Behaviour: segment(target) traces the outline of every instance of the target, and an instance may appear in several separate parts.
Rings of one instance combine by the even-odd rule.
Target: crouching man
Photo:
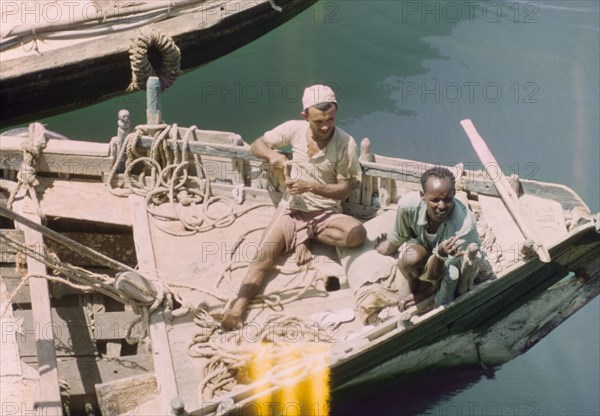
[[[462,257],[470,243],[480,244],[474,215],[459,201],[455,199],[455,177],[447,168],[435,167],[425,171],[421,177],[422,191],[408,194],[399,199],[396,220],[388,233],[380,235],[376,241],[376,248],[379,253],[385,255],[392,255],[398,252],[398,269],[407,281],[411,293],[399,300],[398,307],[401,311],[413,306],[437,292],[435,299],[436,306],[450,302],[454,298],[456,289],[460,276]]]

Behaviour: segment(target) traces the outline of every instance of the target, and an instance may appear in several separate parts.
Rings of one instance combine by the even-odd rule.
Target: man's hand
[[[442,257],[455,256],[461,256],[465,253],[462,251],[460,251],[460,245],[464,244],[464,240],[459,239],[455,236],[454,236],[440,243],[437,248],[437,253]]]
[[[269,163],[276,169],[284,169],[285,165],[288,161],[287,157],[283,154],[279,152],[274,151],[273,153],[269,155]]]
[[[306,192],[312,192],[312,183],[306,181],[300,180],[290,180],[286,180],[286,185],[290,193],[294,195],[298,195],[302,194]]]
[[[387,241],[387,235],[386,233],[382,233],[382,234],[376,237],[375,247],[380,254],[384,254],[379,251],[380,250],[380,246],[386,241]]]
[[[383,233],[376,238],[375,247],[378,253],[385,255],[392,255],[398,250],[398,246],[397,246],[387,239],[387,234]]]

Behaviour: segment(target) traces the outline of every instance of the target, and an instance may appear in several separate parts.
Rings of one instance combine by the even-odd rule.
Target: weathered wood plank
[[[95,385],[99,383],[109,383],[123,378],[135,376],[144,376],[149,372],[153,372],[153,364],[151,354],[146,353],[110,359],[100,358],[91,356],[71,357],[67,357],[61,358],[58,362],[58,366],[61,377],[69,382],[69,393],[71,397],[83,395],[91,395],[95,394]],[[36,360],[32,357],[23,360],[29,364],[36,365]],[[159,414],[169,414],[167,413],[156,413]]]
[[[113,416],[124,414],[150,414],[142,411],[140,404],[146,403],[156,397],[158,390],[156,376],[152,373],[150,374],[142,374],[96,385],[96,391],[101,413],[105,416]]]
[[[162,311],[160,308],[149,316],[149,330],[152,343],[152,352],[160,399],[161,412],[170,412],[170,401],[178,396],[178,390],[169,341],[168,335]],[[134,235],[140,273],[154,279],[157,273],[151,234],[144,199],[137,196],[130,196],[133,211]]]
[[[501,254],[504,259],[508,261],[517,261],[519,258],[519,253],[525,242],[525,238],[520,230],[513,220],[502,201],[498,198],[480,195],[479,200],[483,215],[483,219],[492,229],[496,238],[494,249],[490,255],[495,257]]]
[[[8,303],[10,293],[4,285],[4,278],[0,276],[0,402],[3,412],[17,414],[34,409],[34,398],[37,387],[37,372],[27,365],[22,363],[20,358],[17,337],[19,333],[20,323],[13,315],[12,309]],[[12,409],[8,408],[11,404],[15,406]]]
[[[113,312],[104,312],[95,314],[94,319],[94,324],[93,334],[96,340],[116,340],[125,339],[127,333],[133,322],[138,316],[137,314],[131,311],[117,311]],[[141,331],[141,324],[136,324],[131,334],[132,337],[138,337]]]
[[[241,160],[258,161],[260,160],[253,155],[248,147],[239,146],[235,145],[218,143],[214,143],[195,141],[190,141],[188,144],[191,152],[193,153],[211,156],[229,158],[236,158]],[[146,149],[150,149],[154,140],[149,137],[142,137],[139,142],[141,146]],[[177,143],[181,150],[184,141],[178,140]]]
[[[118,234],[98,233],[76,232],[61,232],[64,236],[78,242],[115,260],[133,267],[137,262],[132,234]],[[48,251],[56,254],[60,261],[79,266],[99,266],[101,263],[79,253],[61,244],[51,240],[46,242]],[[14,263],[16,254],[19,251],[10,245],[0,240],[0,263]],[[17,230],[0,229],[0,234],[4,235],[20,243],[24,241],[23,233]]]
[[[40,178],[40,187],[38,187],[38,194],[42,202],[42,210],[46,216],[64,218],[69,218],[96,223],[114,224],[118,225],[131,226],[131,208],[127,199],[111,195],[106,186],[102,183],[91,181],[69,181]]]
[[[8,292],[8,296],[12,296],[11,302],[16,304],[23,303],[31,303],[29,284],[28,282],[21,286],[20,285],[22,281],[26,274],[25,270],[19,272],[13,267],[8,267],[4,266],[0,268],[0,274]],[[20,286],[18,291],[16,290]]]
[[[31,303],[30,291],[28,282],[21,286],[17,292],[12,294],[20,286],[22,279],[26,277],[27,273],[27,269],[18,270],[14,267],[10,266],[0,266],[0,275],[4,279],[7,289],[12,296],[12,304],[26,304]],[[84,295],[83,291],[58,282],[49,282],[49,288],[51,297],[54,301],[55,306],[61,306],[60,299],[65,296],[74,295]],[[90,272],[105,274],[113,276],[115,272],[105,268],[93,268],[88,268]]]
[[[393,198],[393,181],[388,178],[381,178],[379,185],[379,201],[381,208],[385,208],[389,206]]]
[[[48,155],[52,154],[57,155],[77,155],[75,156],[85,155],[91,157],[109,157],[109,147],[108,143],[99,143],[90,141],[72,140],[63,140],[49,139],[42,152]],[[2,136],[0,143],[0,151],[5,152],[22,152],[21,144],[29,138],[18,136]]]
[[[65,357],[85,355],[98,355],[98,350],[95,341],[119,340],[125,339],[128,330],[138,315],[131,311],[102,312],[94,314],[94,323],[90,323],[82,306],[75,307],[64,307],[52,308],[52,326],[57,352],[57,357]],[[21,357],[36,357],[34,334],[37,330],[46,330],[35,327],[31,310],[16,310],[13,315],[23,320],[23,332],[17,336]],[[135,338],[142,332],[138,323],[130,335]]]
[[[80,306],[76,307],[70,307],[52,308],[51,313],[52,324],[51,327],[38,327],[34,319],[32,310],[16,310],[13,314],[17,317],[23,319],[23,333],[16,337],[19,344],[20,355],[23,357],[33,357],[37,356],[35,336],[38,331],[43,335],[48,331],[52,331],[57,357],[65,357],[81,355],[97,355],[98,352],[95,344],[91,338],[91,329],[83,307]]]
[[[547,262],[551,260],[548,250],[532,225],[529,217],[512,187],[503,173],[500,170],[493,183],[511,216],[523,234],[537,246],[536,251],[542,261]],[[495,158],[482,137],[478,133],[470,119],[464,119],[461,123],[476,153],[490,176],[499,171],[493,168],[499,166]]]
[[[37,158],[36,163],[36,171],[41,172],[50,172],[62,176],[77,175],[98,177],[103,172],[110,171],[113,164],[113,159],[109,154],[109,144],[80,141],[48,140],[47,146]],[[0,168],[14,171],[19,170],[22,160],[22,154],[21,143],[27,138],[11,136],[3,136],[0,142]]]
[[[40,393],[38,404],[41,409],[51,409],[55,411],[57,407],[61,408],[61,400],[56,359],[53,325],[50,309],[50,296],[46,279],[42,277],[30,277],[30,285],[33,319],[37,327],[45,329],[41,331],[35,331],[35,341],[37,349]],[[41,224],[40,218],[35,214],[29,198],[15,201],[14,210],[35,223]],[[43,247],[44,242],[41,234],[29,228],[24,227],[25,244],[34,246]],[[46,275],[47,271],[45,265],[31,257],[27,257],[27,264],[30,275]]]

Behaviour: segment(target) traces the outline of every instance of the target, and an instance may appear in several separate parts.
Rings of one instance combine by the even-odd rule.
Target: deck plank
[[[170,412],[170,401],[179,396],[177,384],[167,330],[162,310],[160,309],[149,315],[149,331],[152,343],[152,354],[157,381],[160,400],[158,404],[162,412]],[[150,278],[155,276],[157,270],[146,208],[144,198],[132,195],[129,200],[132,206],[134,229],[134,238],[138,259],[139,271]]]
[[[29,277],[29,283],[30,287],[33,319],[37,328],[44,328],[43,331],[35,331],[35,337],[38,359],[39,383],[39,396],[37,401],[40,409],[62,414],[62,405],[59,386],[53,325],[50,307],[50,295],[47,280],[42,277]],[[32,208],[30,198],[16,200],[14,208],[16,212],[34,222],[41,224],[41,220]],[[29,247],[43,249],[44,242],[41,234],[27,227],[23,227],[25,242]],[[46,265],[30,257],[27,257],[28,273],[32,276],[43,276],[47,274]]]
[[[501,253],[503,258],[508,261],[513,262],[518,260],[520,251],[525,241],[525,238],[500,198],[479,195],[479,201],[483,214],[483,219],[492,229],[496,238],[493,254],[495,256]]]
[[[111,195],[108,187],[102,183],[79,180],[61,180],[40,178],[39,196],[42,201],[42,210],[46,216],[78,219],[76,220],[116,225],[131,226],[132,222],[131,208],[127,199]],[[79,198],[72,198],[76,194]],[[69,199],[69,204],[64,202]]]
[[[12,307],[8,302],[12,292],[7,289],[2,273],[0,273],[0,325],[1,331],[0,350],[0,403],[3,411],[9,413],[15,410],[14,414],[34,411],[34,397],[39,377],[35,370],[20,360],[17,338],[21,324],[18,319],[14,317]]]

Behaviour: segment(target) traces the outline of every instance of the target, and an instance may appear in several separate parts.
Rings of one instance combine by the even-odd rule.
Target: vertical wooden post
[[[118,113],[118,128],[117,132],[118,142],[118,150],[120,150],[127,136],[131,131],[130,115],[129,111],[125,109],[121,109]]]
[[[380,208],[384,208],[388,207],[392,199],[393,185],[392,179],[388,178],[380,178],[379,191],[379,198]]]
[[[125,109],[121,109],[118,113],[118,123],[117,136],[111,140],[110,147],[112,158],[116,161],[121,151],[123,145],[127,136],[131,131],[130,115],[129,111]],[[118,168],[118,172],[124,172],[125,168],[125,161],[121,161]]]
[[[232,184],[235,185],[243,184],[245,186],[249,186],[249,171],[250,167],[249,162],[238,158],[232,157],[232,165],[235,172],[235,176],[232,180]],[[244,144],[242,137],[236,134],[230,137],[230,145],[235,146],[243,146]]]
[[[363,205],[370,206],[372,205],[373,185],[373,177],[365,175],[363,175],[361,186],[361,202]],[[367,138],[365,138],[361,141],[360,150],[361,148],[360,161],[365,161],[369,162],[373,159],[371,148],[371,141]]]
[[[156,125],[161,123],[162,119],[161,111],[160,106],[160,90],[161,90],[159,77],[152,76],[148,78],[146,86],[147,109],[146,110],[147,120],[147,124],[152,125]]]

